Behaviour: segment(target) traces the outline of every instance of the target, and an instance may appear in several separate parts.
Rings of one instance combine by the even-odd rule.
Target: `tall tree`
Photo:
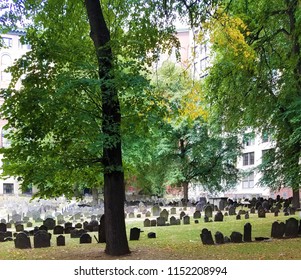
[[[231,130],[237,128],[252,127],[260,132],[269,131],[275,143],[275,148],[271,156],[266,156],[264,163],[260,168],[263,172],[262,183],[272,188],[278,188],[284,186],[290,186],[294,193],[294,206],[299,208],[300,168],[300,119],[301,67],[300,38],[300,1],[290,1],[284,0],[270,1],[264,0],[258,1],[223,1],[225,5],[230,3],[226,9],[217,9],[217,20],[213,21],[210,30],[212,34],[211,38],[215,57],[207,82],[208,86],[208,96],[213,112],[222,117],[223,125]]]

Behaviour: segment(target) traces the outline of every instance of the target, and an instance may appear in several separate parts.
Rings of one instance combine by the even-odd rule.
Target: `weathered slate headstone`
[[[201,212],[196,210],[193,215],[194,220],[195,219],[197,219],[201,218]]]
[[[259,206],[257,210],[258,214],[258,218],[265,218],[266,217],[266,213],[265,209],[261,206]]]
[[[204,208],[204,212],[207,217],[210,218],[213,216],[213,209],[211,205],[206,205]]]
[[[187,215],[186,215],[181,219],[183,220],[183,224],[185,225],[190,224],[190,217]]]
[[[171,216],[170,219],[170,225],[177,225],[177,220],[175,216]]]
[[[135,213],[134,212],[130,212],[129,215],[129,217],[130,219],[135,218]]]
[[[151,227],[158,225],[157,224],[157,220],[156,219],[152,219],[151,222]]]
[[[102,215],[100,219],[100,222],[98,232],[98,242],[101,243],[106,243],[105,228],[105,215]]]
[[[60,225],[56,225],[53,230],[53,234],[55,235],[59,235],[64,234],[64,227]]]
[[[175,207],[172,207],[170,210],[170,214],[172,215],[176,215],[177,212]]]
[[[145,219],[144,222],[144,227],[150,227],[150,219]]]
[[[145,217],[151,217],[151,213],[152,212],[148,211],[145,213]]]
[[[255,207],[251,207],[250,209],[250,213],[253,214],[255,214],[256,210]]]
[[[182,218],[187,214],[183,211],[181,211],[180,216],[181,221],[182,219]]]
[[[0,232],[6,232],[7,231],[7,227],[6,223],[0,223]]]
[[[203,228],[205,229],[202,229],[202,231],[200,235],[202,243],[204,244],[202,245],[214,245],[214,242],[212,237],[211,230],[210,232],[207,228]]]
[[[218,231],[215,233],[215,243],[218,244],[224,244],[224,237],[222,233]]]
[[[76,229],[79,229],[83,228],[83,224],[81,223],[76,223],[75,226]]]
[[[43,230],[39,230],[34,236],[34,248],[43,248],[50,247],[50,244],[51,234]]]
[[[165,219],[165,221],[168,221],[168,218],[169,214],[167,210],[165,209],[163,209],[160,213],[160,217],[166,218]]]
[[[244,226],[244,233],[243,238],[244,242],[252,242],[252,227],[250,223],[246,223]]]
[[[14,239],[15,247],[15,248],[20,249],[27,249],[31,248],[31,244],[29,236],[27,236],[27,234],[23,232],[21,232],[17,234],[15,240]]]
[[[59,235],[58,237],[57,235],[56,242],[57,246],[65,246],[65,236],[61,235]]]
[[[245,215],[245,219],[249,219],[249,214],[248,211]]]
[[[157,221],[157,226],[165,226],[166,225],[166,221],[164,217],[159,217],[155,220]]]
[[[283,238],[285,231],[285,224],[283,222],[279,223],[276,220],[272,225],[271,233],[271,237],[274,238]]]
[[[160,212],[161,210],[159,206],[158,205],[154,205],[151,210],[152,211],[152,215],[155,216],[160,216]]]
[[[139,240],[140,236],[140,234],[141,230],[139,228],[135,227],[133,228],[131,228],[130,233],[130,240]]]
[[[234,231],[233,231],[230,236],[231,242],[234,243],[242,243],[243,235],[241,233]]]
[[[56,224],[56,221],[52,218],[47,218],[43,221],[43,225],[47,227],[49,231],[50,230],[53,230]]]
[[[214,221],[217,222],[222,222],[224,217],[221,211],[220,211],[216,213],[214,217]]]
[[[239,214],[237,215],[236,216],[236,220],[241,220],[241,215]]]
[[[236,215],[236,209],[234,205],[230,205],[229,208],[229,210],[228,211],[230,216]]]
[[[92,243],[92,239],[90,235],[87,233],[85,233],[81,235],[80,238],[80,244],[85,244]]]
[[[22,224],[18,224],[14,227],[16,228],[16,232],[20,232],[24,231],[24,225]]]
[[[299,227],[298,222],[298,220],[294,218],[288,218],[290,219],[286,220],[285,227],[285,236],[288,237],[293,238],[298,236]]]

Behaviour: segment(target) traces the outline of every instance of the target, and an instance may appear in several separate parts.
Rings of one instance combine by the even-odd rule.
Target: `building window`
[[[2,37],[2,43],[4,47],[11,48],[12,46],[12,38]]]
[[[251,146],[255,145],[255,134],[253,133],[246,133],[245,135],[244,133],[243,140],[243,144],[246,148],[246,146]]]
[[[8,139],[7,138],[8,131],[6,129],[2,129],[1,134],[1,147],[5,148],[10,147],[11,143],[12,142]]]
[[[13,194],[14,192],[14,184],[10,183],[3,183],[3,194]]]
[[[243,156],[243,166],[252,165],[254,164],[254,152],[249,152],[251,153],[244,153]]]
[[[262,142],[265,143],[270,141],[270,139],[269,135],[267,131],[264,131],[262,134],[261,139],[262,137]]]
[[[254,187],[254,172],[251,173],[243,179],[242,183],[242,187],[243,189],[252,188]]]

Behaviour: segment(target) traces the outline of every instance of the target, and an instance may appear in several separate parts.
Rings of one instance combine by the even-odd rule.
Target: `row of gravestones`
[[[298,237],[298,235],[301,235],[301,221],[300,219],[300,224],[297,219],[293,218],[290,218],[284,222],[279,222],[275,221],[272,225],[271,233],[271,237],[276,238],[282,238],[286,237],[287,238],[291,238]]]
[[[33,240],[34,244],[34,248],[44,248],[52,246],[50,242],[51,238],[51,234],[43,230],[40,230],[34,235]],[[15,247],[15,248],[22,249],[27,249],[32,248],[31,243],[30,237],[24,232],[21,232],[16,235],[15,241],[14,239]],[[80,245],[81,244],[83,244],[92,243],[92,239],[90,235],[87,233],[83,233],[79,238]],[[56,241],[57,246],[65,246],[65,236],[61,235],[57,236]]]
[[[231,242],[234,243],[251,242],[252,240],[252,227],[250,223],[246,223],[244,227],[244,234],[234,231],[231,233],[230,238],[226,236],[225,236],[219,231],[216,232],[214,236],[215,238],[215,243],[214,241],[211,232],[206,228],[202,229],[200,236],[203,244],[206,245],[222,244]]]
[[[165,217],[159,217],[156,219],[151,219],[153,220],[148,219],[148,218],[144,220],[144,227],[162,226],[175,225],[180,225],[182,220],[184,225],[190,224],[190,216],[186,215],[179,218],[177,218],[173,216],[170,217],[169,222],[168,224],[167,221]],[[195,221],[198,222],[198,221],[199,220]]]

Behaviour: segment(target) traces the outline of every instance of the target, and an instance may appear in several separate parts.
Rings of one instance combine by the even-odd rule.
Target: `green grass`
[[[224,222],[216,222],[204,223],[203,219],[199,219],[199,224],[195,224],[191,218],[192,224],[188,225],[143,228],[143,219],[137,220],[133,220],[127,219],[127,232],[129,237],[130,228],[135,227],[141,228],[142,232],[138,241],[129,241],[129,245],[131,250],[131,254],[115,258],[104,254],[105,244],[97,244],[93,236],[92,244],[79,244],[79,240],[70,238],[66,234],[66,246],[62,247],[56,247],[54,235],[51,240],[52,246],[48,248],[19,250],[14,248],[14,243],[10,242],[0,243],[0,259],[5,260],[16,260],[27,259],[31,260],[40,259],[50,260],[79,259],[140,259],[144,260],[151,259],[184,259],[223,260],[282,260],[301,259],[301,237],[292,239],[271,240],[263,242],[256,242],[235,244],[231,243],[220,245],[203,245],[200,239],[201,230],[206,227],[211,231],[214,237],[215,231],[220,231],[225,235],[230,236],[232,231],[238,231],[242,233],[245,223],[249,222],[252,226],[252,240],[256,237],[270,237],[272,223],[275,221],[286,221],[290,216],[286,217],[282,214],[278,217],[274,217],[273,214],[267,214],[267,218],[259,218],[255,215],[250,214],[250,219],[246,220],[242,217],[242,220],[237,220],[232,216],[224,217]],[[156,232],[157,239],[149,239],[146,234],[150,232]],[[294,217],[300,220],[300,217],[296,215]],[[90,233],[92,236],[98,233]]]

